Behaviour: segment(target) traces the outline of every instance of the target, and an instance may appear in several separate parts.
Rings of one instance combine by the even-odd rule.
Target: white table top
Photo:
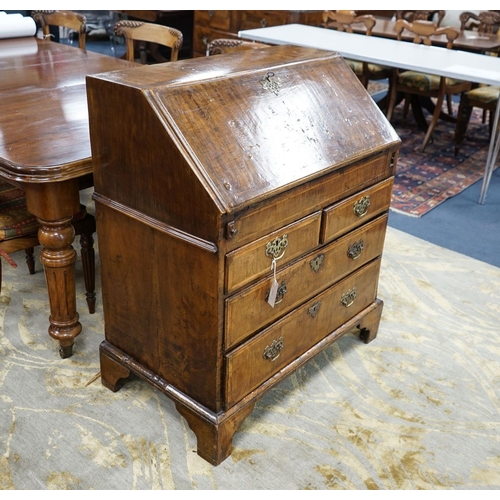
[[[500,86],[500,57],[495,57],[457,50],[451,50],[441,47],[418,45],[410,42],[343,32],[317,27],[298,24],[288,24],[279,26],[239,31],[239,37],[265,43],[281,45],[288,44],[334,51],[347,58],[394,67],[413,70],[480,83]]]

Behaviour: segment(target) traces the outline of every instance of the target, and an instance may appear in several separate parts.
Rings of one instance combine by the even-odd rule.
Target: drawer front
[[[195,12],[195,27],[204,26],[209,26],[213,28],[225,31],[229,31],[231,22],[231,12],[227,10],[200,10]]]
[[[326,243],[335,239],[385,211],[389,209],[394,177],[388,179],[348,198],[335,205],[325,208],[322,228],[321,243]]]
[[[230,348],[247,338],[260,329],[270,324],[308,299],[378,256],[382,253],[388,215],[384,215],[327,246],[309,254],[299,261],[279,271],[276,276],[279,286],[277,300],[273,308],[266,301],[270,288],[272,277],[263,280],[246,290],[226,299],[225,332],[226,349]]]
[[[274,258],[278,269],[294,259],[311,251],[318,246],[321,220],[321,212],[316,213],[297,222],[270,234],[252,243],[226,254],[226,292],[231,293],[235,290],[271,272],[271,265]]]
[[[230,407],[329,334],[367,307],[376,299],[381,258],[365,266],[345,279],[328,289],[230,353],[226,357],[226,406]]]
[[[240,28],[242,30],[272,26],[282,25],[288,23],[288,15],[286,12],[272,11],[243,11],[241,15]]]
[[[316,211],[320,210],[373,185],[389,177],[394,174],[396,153],[379,156],[341,168],[322,178],[300,186],[288,192],[284,195],[275,197],[271,203],[267,203],[236,216],[235,220],[231,222],[231,237],[227,244],[233,249],[278,229]]]

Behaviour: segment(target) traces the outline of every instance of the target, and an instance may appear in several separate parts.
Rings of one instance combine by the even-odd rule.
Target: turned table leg
[[[75,337],[81,332],[82,328],[76,308],[76,300],[74,266],[77,256],[72,244],[74,237],[74,230],[70,223],[71,216],[57,221],[48,221],[40,219],[39,238],[42,248],[40,259],[44,267],[48,292],[50,308],[50,325],[48,330],[51,337],[59,341],[60,347],[59,353],[63,359],[71,356]]]

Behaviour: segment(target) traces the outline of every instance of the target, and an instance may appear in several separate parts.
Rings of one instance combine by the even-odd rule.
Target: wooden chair
[[[439,28],[443,19],[446,13],[446,10],[417,10],[413,11],[409,10],[397,10],[396,13],[396,20],[404,19],[409,22],[413,22],[417,20],[424,20],[433,21],[434,16],[437,15],[437,19],[435,22]]]
[[[86,39],[86,18],[84,15],[70,11],[64,10],[48,11],[50,10],[45,10],[41,11],[32,11],[31,16],[35,22],[39,22],[43,31],[44,37],[50,37],[50,26],[57,26],[72,29],[78,33],[78,41],[80,49],[85,49]]]
[[[500,13],[493,11],[482,11],[477,14],[470,12],[462,12],[459,17],[460,21],[460,31],[464,31],[465,29],[472,30],[476,30],[480,33],[491,34],[497,33],[500,23]]]
[[[147,64],[147,56],[145,46],[146,41],[151,43],[150,49],[152,54],[157,62],[168,62],[169,60],[162,56],[158,51],[158,46],[161,45],[171,48],[170,61],[176,61],[183,42],[183,34],[178,30],[174,28],[158,24],[135,21],[122,20],[116,23],[114,27],[114,34],[125,37],[126,45],[126,60],[135,62],[135,51],[134,42],[139,42],[139,61],[143,64]]]
[[[453,117],[442,113],[442,105],[445,97],[451,101],[451,95],[461,94],[471,89],[471,82],[436,76],[415,71],[400,71],[394,68],[394,83],[391,89],[387,114],[388,120],[392,118],[398,92],[405,95],[405,106],[404,113],[405,117],[411,101],[414,115],[421,128],[427,129],[425,135],[421,150],[424,151],[440,118],[455,121]],[[402,31],[406,29],[415,35],[412,43],[421,43],[432,46],[431,35],[445,35],[447,39],[447,49],[451,49],[453,42],[459,35],[458,30],[450,27],[438,27],[436,23],[419,20],[410,23],[402,18],[396,21],[396,28],[397,39],[401,40]],[[428,98],[436,98],[436,102],[433,110],[431,122],[428,126],[422,112],[417,96]]]
[[[247,41],[236,39],[215,39],[208,43],[206,49],[206,56],[229,53],[237,52],[251,49],[255,49],[269,47],[270,45],[262,43],[256,42]]]
[[[499,99],[500,91],[500,87],[492,86],[480,86],[470,90],[462,95],[457,116],[457,121],[455,133],[455,155],[458,154],[460,145],[465,136],[472,111],[474,107],[480,108],[485,112],[489,113],[489,137],[493,131],[493,119]]]
[[[321,26],[328,29],[332,29],[353,33],[352,24],[357,23],[362,23],[366,27],[366,36],[371,36],[373,28],[376,24],[376,18],[372,15],[362,15],[358,16],[355,11],[349,10],[338,10],[338,11],[324,10],[322,17],[323,22]],[[388,79],[390,87],[393,74],[392,68],[375,64],[346,59],[347,63],[356,75],[366,89],[370,80],[381,80]]]
[[[472,111],[475,106],[483,110],[483,123],[485,123],[487,115],[489,115],[489,134],[491,137],[493,126],[493,119],[494,113],[498,104],[500,87],[481,85],[476,88],[474,88],[464,94],[461,99],[457,119],[455,135],[455,155],[457,155],[459,150],[460,145],[465,136]],[[500,25],[500,13],[492,11],[483,11],[477,14],[470,12],[464,12],[460,15],[461,31],[467,29],[476,30],[480,33],[493,34],[497,32]],[[498,54],[489,54],[493,56],[498,56]]]
[[[26,260],[30,274],[35,274],[34,247],[40,244],[37,236],[39,225],[37,219],[27,211],[25,194],[23,190],[0,179],[0,255],[14,267],[18,267],[15,261],[8,255],[20,250],[26,250]],[[80,212],[73,217],[72,222],[76,235],[80,235],[81,254],[88,308],[91,314],[95,312],[96,295],[95,290],[95,256],[93,234],[96,230],[95,218],[86,212],[86,208],[82,204]],[[0,292],[1,286],[2,270],[0,258]]]

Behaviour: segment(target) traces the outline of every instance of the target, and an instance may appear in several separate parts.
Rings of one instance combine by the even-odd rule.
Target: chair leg
[[[93,246],[94,242],[92,235],[82,234],[80,238],[82,263],[86,293],[86,300],[88,305],[89,313],[92,314],[95,312],[96,295],[95,290],[95,251]]]
[[[87,214],[84,220],[79,222],[80,225],[83,221],[83,228],[79,227],[81,251],[82,264],[86,294],[86,300],[88,305],[89,313],[92,314],[95,312],[96,297],[95,288],[95,255],[93,234],[95,233],[96,229],[95,219],[92,215]]]
[[[398,70],[394,69],[389,88],[389,96],[386,115],[387,119],[391,122],[392,115],[396,104],[397,92],[397,71]]]
[[[34,251],[34,247],[29,248],[25,249],[26,258],[26,262],[29,270],[29,272],[31,275],[35,274],[35,268]]]
[[[404,99],[403,118],[403,123],[405,123],[408,116],[410,104],[412,97],[410,94],[405,94]]]
[[[453,114],[452,100],[451,95],[447,94],[446,99],[447,97],[447,101],[448,113],[451,117]]]
[[[424,151],[430,139],[434,129],[438,121],[441,111],[442,106],[444,99],[444,94],[440,94],[437,99],[436,105],[431,121],[429,125],[421,148],[421,152],[425,152]]]
[[[454,152],[455,156],[458,154],[459,148],[462,141],[466,134],[467,129],[471,114],[472,110],[472,106],[470,106],[465,96],[462,96],[459,107],[457,115],[457,119],[455,131],[455,136],[454,140],[455,144]]]

